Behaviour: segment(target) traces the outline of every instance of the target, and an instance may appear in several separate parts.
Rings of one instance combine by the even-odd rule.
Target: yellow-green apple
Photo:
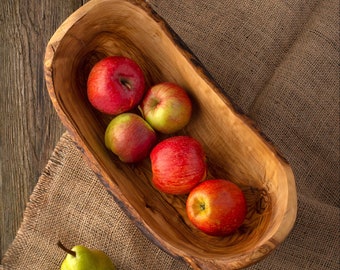
[[[156,130],[165,134],[169,134],[177,132],[187,125],[190,120],[192,111],[192,102],[185,90],[177,84],[169,82],[162,82],[151,87],[146,93],[140,106],[143,116],[150,125]]]
[[[151,165],[152,169],[152,181],[154,186],[160,191],[170,194],[186,194],[201,181],[205,179],[206,173],[206,157],[202,146],[197,140],[189,136],[174,136],[163,140],[156,145],[155,145],[150,154]]]
[[[106,129],[105,136],[105,143],[106,147],[119,157],[123,162],[132,163],[137,162],[145,158],[149,155],[151,149],[156,142],[157,136],[155,132],[152,128],[143,118],[136,114],[132,113],[123,113],[114,117],[109,124]]]
[[[203,182],[196,186],[189,194],[186,203],[186,209],[187,215],[192,224],[205,233],[209,235],[218,236],[224,236],[232,233],[240,227],[244,221],[246,214],[246,201],[243,192],[237,185],[230,181],[223,179],[211,179]]]
[[[140,102],[145,92],[145,80],[143,72],[139,65],[136,62],[129,58],[121,56],[108,56],[95,64],[91,70],[87,82],[87,95],[90,102],[97,110],[110,115],[117,115],[121,113],[126,112],[137,106]]]

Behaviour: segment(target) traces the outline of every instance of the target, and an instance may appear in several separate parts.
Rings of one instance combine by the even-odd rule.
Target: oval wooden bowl
[[[223,94],[200,63],[168,25],[144,1],[112,0],[92,0],[73,13],[59,28],[48,43],[44,64],[47,87],[52,101],[63,123],[73,136],[92,168],[120,206],[150,240],[167,252],[175,257],[183,259],[195,269],[239,269],[250,265],[262,259],[287,237],[295,222],[297,209],[297,198],[293,173],[289,165],[251,123],[247,118],[237,111]],[[160,193],[151,185],[150,159],[134,165],[124,164],[105,148],[103,139],[106,126],[111,118],[98,112],[89,104],[86,94],[86,82],[89,71],[95,62],[107,55],[123,55],[133,58],[142,68],[145,73],[148,86],[164,81],[176,82],[187,90],[194,103],[194,113],[191,122],[180,134],[191,135],[202,143],[208,157],[209,177],[227,178],[241,186],[245,193],[248,207],[248,212],[245,222],[238,231],[228,237],[214,237],[205,235],[190,224],[185,212],[185,196],[173,196]]]

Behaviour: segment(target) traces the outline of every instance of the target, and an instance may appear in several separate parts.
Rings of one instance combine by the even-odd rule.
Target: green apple
[[[146,93],[140,105],[140,108],[145,119],[154,129],[164,134],[169,134],[177,132],[186,126],[190,121],[192,110],[192,104],[188,95],[184,89],[175,83],[167,82],[162,82],[150,88]]]

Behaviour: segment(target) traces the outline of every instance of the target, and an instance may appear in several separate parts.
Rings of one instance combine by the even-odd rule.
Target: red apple
[[[173,133],[178,131],[187,125],[191,117],[192,109],[192,104],[188,95],[184,89],[178,85],[170,82],[163,82],[152,87],[147,91],[141,103],[140,108],[146,121],[156,130],[162,133],[167,134]]]
[[[106,147],[119,157],[119,159],[125,162],[131,163],[139,161],[143,159],[149,155],[151,149],[156,142],[157,137],[155,132],[149,124],[142,118],[138,115],[133,113],[123,113],[113,118],[107,127],[105,134],[105,143]]]
[[[242,190],[235,184],[229,181],[222,179],[214,179],[210,180],[207,180],[201,183],[190,192],[186,204],[186,209],[189,220],[200,230],[207,234],[215,236],[224,236],[230,234],[239,228],[244,221],[246,214],[246,201]]]
[[[170,194],[184,194],[189,193],[191,189],[204,179],[206,175],[206,162],[204,150],[199,142],[193,138],[188,136],[175,136],[166,139],[157,144],[151,151],[150,155],[152,170],[152,181],[155,187],[160,191]]]
[[[94,65],[90,72],[87,83],[87,93],[89,101],[95,108],[104,113],[111,115],[117,115],[130,110],[139,104],[145,92],[145,80],[143,72],[136,62],[129,58],[121,56],[110,56],[101,60]]]

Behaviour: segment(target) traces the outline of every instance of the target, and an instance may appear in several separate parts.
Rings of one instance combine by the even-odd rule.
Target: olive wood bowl
[[[297,208],[297,197],[293,173],[288,163],[247,117],[234,106],[217,85],[199,61],[161,17],[153,11],[149,4],[140,0],[92,0],[70,15],[50,39],[46,49],[44,68],[47,88],[53,104],[61,120],[82,151],[90,166],[118,204],[148,238],[162,249],[176,258],[184,260],[194,269],[239,269],[250,265],[262,259],[280,244],[287,236],[295,223]],[[225,237],[209,236],[195,229],[186,216],[185,205],[186,196],[166,195],[156,190],[151,183],[151,166],[148,158],[137,164],[124,164],[104,146],[104,135],[106,126],[112,117],[103,114],[94,109],[88,101],[86,93],[86,80],[92,66],[102,58],[110,55],[121,55],[130,57],[138,63],[145,72],[147,87],[163,81],[172,81],[184,87],[193,100],[194,107],[191,121],[179,134],[190,135],[202,143],[207,156],[208,178],[223,178],[231,180],[240,186],[245,193],[248,210],[245,222],[235,233]]]

